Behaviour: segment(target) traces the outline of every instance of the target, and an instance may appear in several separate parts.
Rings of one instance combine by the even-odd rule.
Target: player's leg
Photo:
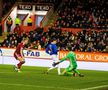
[[[66,74],[66,70],[65,70],[59,75],[65,75]]]
[[[80,75],[78,76],[83,77],[84,77],[84,75],[80,73],[77,69],[77,65],[73,67],[72,71],[74,72],[73,75],[74,76]]]
[[[18,60],[20,61],[17,65],[18,69],[20,70],[22,66],[25,62],[25,60],[21,57],[20,56]]]
[[[16,58],[15,63],[14,67],[13,67],[15,71],[18,71],[18,69],[17,65],[19,62],[18,58],[17,60],[18,56],[15,52],[14,54],[14,55],[15,60]]]
[[[62,75],[67,75],[74,76],[74,77],[78,75],[83,77],[82,73],[81,75],[80,72],[76,69],[77,68],[72,66],[72,65],[69,65],[64,71],[63,73],[62,71]],[[72,73],[72,71],[73,71],[73,72]]]
[[[61,74],[60,69],[60,64],[58,64],[57,67],[58,75],[60,75]],[[55,55],[55,62],[59,62],[59,60],[58,55]]]
[[[72,76],[73,75],[72,70],[73,66],[71,65],[69,65],[66,69],[66,74]]]
[[[75,66],[75,67],[71,64],[66,68],[65,71],[62,73],[62,75],[70,75],[70,76],[76,76],[76,73],[79,75],[80,73],[78,71]],[[74,71],[72,72],[72,71]],[[75,72],[73,73],[73,72]]]
[[[58,74],[60,74],[60,67],[57,65],[56,67],[52,66],[47,70],[47,75],[49,72],[49,71],[54,69],[58,67]],[[58,61],[58,59],[57,55],[52,55],[53,64],[54,63]]]
[[[48,72],[53,69],[57,67],[52,66],[46,71]],[[55,62],[55,56],[53,55],[51,55],[53,63]]]
[[[85,75],[80,74],[80,73],[77,69],[77,64],[76,59],[76,55],[74,55],[76,54],[72,55],[72,60],[76,61],[74,62],[73,62],[71,66],[73,67],[72,69],[73,73],[74,71],[73,76],[76,76],[76,74],[83,77]]]
[[[61,74],[60,69],[60,65],[59,64],[57,65],[58,75],[60,75]]]
[[[19,62],[15,68],[18,72],[20,72],[20,70],[22,66],[25,62],[24,58],[23,58],[19,55],[15,53],[14,55],[17,61],[18,59]],[[16,68],[17,68],[18,69],[16,69]]]
[[[47,71],[47,75],[49,72],[50,71],[56,68],[56,67],[51,66]],[[53,63],[54,63],[54,62],[53,61]]]
[[[59,75],[67,75],[72,76],[73,75],[71,66],[70,65]]]
[[[84,75],[80,73],[77,69],[73,69],[74,73],[73,72],[73,76],[77,76],[78,75],[81,77],[84,77]],[[76,74],[77,74],[77,75],[76,75]]]

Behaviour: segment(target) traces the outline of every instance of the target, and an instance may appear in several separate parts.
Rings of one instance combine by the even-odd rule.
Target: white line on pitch
[[[65,90],[80,90],[78,89],[66,88],[61,87],[57,87],[47,86],[42,86],[32,85],[26,84],[28,85],[23,84],[19,84],[7,83],[0,83],[0,85],[4,85],[15,86],[23,86],[30,87],[43,88],[50,89],[54,89],[58,90],[56,89],[60,90],[58,89]]]
[[[103,85],[99,86],[93,87],[82,89],[80,90],[92,90],[96,89],[105,88],[107,87],[108,89],[108,85]]]
[[[14,72],[0,72],[1,73],[16,73]]]

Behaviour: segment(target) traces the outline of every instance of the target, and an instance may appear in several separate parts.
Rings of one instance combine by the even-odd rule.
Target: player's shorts
[[[70,65],[66,68],[66,72],[70,72],[77,68],[77,65],[73,66],[74,65]]]
[[[17,61],[19,57],[22,58],[22,56],[20,54],[14,53],[14,56]],[[17,54],[17,55],[16,56],[16,54]]]
[[[51,55],[53,62],[58,62],[59,60],[58,59],[58,55]]]

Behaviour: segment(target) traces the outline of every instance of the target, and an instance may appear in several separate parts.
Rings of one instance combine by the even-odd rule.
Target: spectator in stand
[[[27,21],[28,26],[32,26],[32,24],[33,22],[31,17],[29,17]]]
[[[13,23],[13,21],[11,17],[9,16],[7,19],[6,23],[7,27],[7,32],[9,33],[11,31],[11,27]]]
[[[21,23],[21,19],[17,16],[15,20],[15,25],[19,27]]]
[[[16,26],[14,30],[15,33],[18,33],[19,37],[21,36],[21,28],[20,27],[21,23],[21,19],[17,16],[15,20],[15,24]]]

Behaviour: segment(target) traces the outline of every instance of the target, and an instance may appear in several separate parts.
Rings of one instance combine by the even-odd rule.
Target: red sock
[[[18,69],[20,69],[23,63],[21,62],[19,62],[18,65],[17,63]]]

